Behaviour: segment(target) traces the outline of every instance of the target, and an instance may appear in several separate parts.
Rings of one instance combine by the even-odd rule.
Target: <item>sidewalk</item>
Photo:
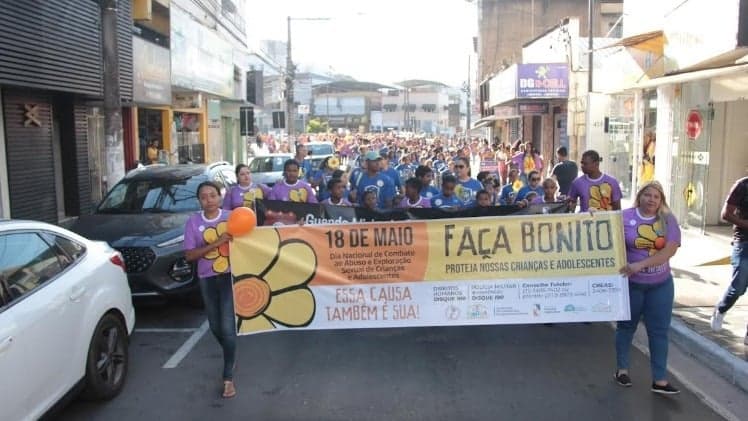
[[[714,333],[710,327],[710,319],[715,303],[721,298],[730,282],[732,268],[726,259],[731,254],[731,227],[719,226],[707,228],[707,234],[703,235],[695,230],[682,230],[682,246],[671,260],[675,281],[675,301],[671,334],[671,340],[684,351],[703,363],[731,383],[748,392],[748,345],[744,345],[748,320],[748,296],[741,297],[737,304],[726,314],[722,331]]]

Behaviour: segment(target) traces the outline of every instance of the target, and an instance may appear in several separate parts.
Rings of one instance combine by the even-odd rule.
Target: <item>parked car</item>
[[[322,161],[326,158],[335,155],[335,149],[332,143],[328,142],[310,142],[305,145],[307,146],[309,157],[306,159],[310,159],[312,163],[312,168],[318,169]]]
[[[104,242],[91,241],[62,228],[41,222],[14,220],[0,220],[0,374],[0,420],[38,419],[64,397],[80,391],[90,398],[110,399],[120,392],[126,380],[128,368],[128,337],[135,323],[135,314],[121,255]]]
[[[286,161],[293,158],[293,154],[281,153],[255,156],[248,165],[252,176],[252,181],[259,184],[264,184],[271,187],[278,181],[282,179],[283,175],[283,166]]]
[[[185,297],[197,304],[201,303],[197,282],[195,265],[186,261],[183,250],[184,226],[190,215],[200,209],[196,188],[201,182],[212,180],[227,188],[236,183],[234,167],[226,161],[213,164],[165,165],[153,165],[134,170],[112,188],[107,194],[92,215],[81,216],[71,229],[88,238],[105,241],[122,253],[132,293],[135,297],[146,296]]]

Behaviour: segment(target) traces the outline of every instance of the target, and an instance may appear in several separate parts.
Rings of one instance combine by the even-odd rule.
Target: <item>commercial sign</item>
[[[147,41],[139,37],[133,35],[133,99],[135,103],[146,104],[166,105],[171,103],[171,67],[169,50]]]
[[[625,320],[629,318],[628,282],[618,271],[625,263],[623,233],[620,212],[597,212],[593,218],[586,214],[541,215],[326,225],[297,225],[285,227],[258,227],[249,235],[233,238],[229,256],[234,277],[234,299],[238,333],[245,334],[284,329],[330,329],[597,321]]]
[[[499,105],[511,101],[517,97],[517,65],[515,64],[505,69],[489,80],[489,106]]]
[[[170,8],[172,77],[172,84],[176,86],[190,90],[205,92],[228,98],[234,97],[234,70],[232,46],[211,30],[195,21],[177,7]]]
[[[549,114],[549,104],[546,102],[521,102],[517,104],[518,108],[520,114],[532,114],[536,115],[541,114]]]
[[[567,98],[569,94],[569,76],[568,65],[564,64],[519,64],[517,72],[517,98],[542,98],[546,99],[557,98]]]

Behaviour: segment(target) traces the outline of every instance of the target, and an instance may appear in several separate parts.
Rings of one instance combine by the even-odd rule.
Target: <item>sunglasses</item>
[[[530,181],[541,181],[541,179],[539,178],[531,178]]]
[[[465,165],[454,165],[455,168],[465,168]]]

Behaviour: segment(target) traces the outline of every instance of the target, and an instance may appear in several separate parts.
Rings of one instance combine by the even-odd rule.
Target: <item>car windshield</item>
[[[101,203],[97,210],[98,213],[144,213],[179,212],[198,211],[200,207],[196,192],[198,185],[209,178],[205,176],[198,176],[185,179],[138,179],[124,180],[117,184],[107,195]]]
[[[279,172],[283,171],[283,166],[286,161],[291,158],[283,156],[274,156],[272,157],[258,157],[252,160],[249,166],[250,172],[254,173],[263,172]]]
[[[308,150],[311,155],[332,155],[334,152],[333,146],[330,144],[308,144]]]

